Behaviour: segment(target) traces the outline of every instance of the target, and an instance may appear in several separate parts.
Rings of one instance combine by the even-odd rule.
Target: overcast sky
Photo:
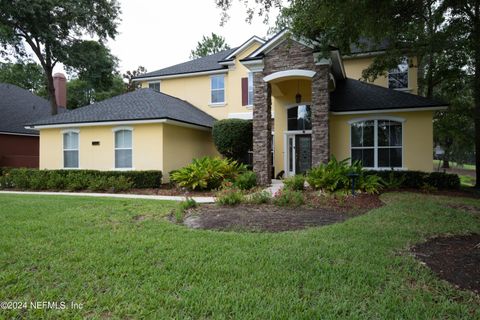
[[[118,28],[119,34],[116,39],[108,42],[111,52],[120,59],[120,71],[132,70],[141,65],[152,71],[189,60],[190,50],[195,48],[198,41],[205,35],[209,35],[213,32],[225,37],[228,44],[232,47],[239,46],[253,35],[265,37],[270,26],[263,24],[263,18],[257,17],[249,24],[245,22],[246,15],[244,6],[237,0],[229,12],[230,18],[224,26],[220,26],[221,16],[221,10],[216,7],[214,0],[120,0],[122,12],[121,16],[122,20]],[[273,12],[270,20],[272,25],[275,19]]]

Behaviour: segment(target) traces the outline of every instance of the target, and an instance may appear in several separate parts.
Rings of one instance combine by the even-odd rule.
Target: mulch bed
[[[342,200],[334,199],[327,199],[319,200],[315,203],[311,196],[308,203],[315,205],[315,208],[302,206],[295,208],[270,205],[252,205],[244,204],[235,206],[203,205],[189,211],[183,223],[192,228],[232,231],[257,231],[278,232],[302,229],[309,227],[322,226],[344,221],[355,216],[366,213],[372,209],[383,205],[378,196],[362,194],[355,197],[348,197]]]
[[[462,235],[433,238],[424,243],[419,244],[412,248],[413,254],[422,261],[436,273],[441,278],[453,284],[459,288],[471,290],[478,294],[480,293],[480,234],[472,234],[468,235]]]

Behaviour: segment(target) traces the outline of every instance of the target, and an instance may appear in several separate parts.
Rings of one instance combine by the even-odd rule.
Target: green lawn
[[[291,318],[314,319],[478,319],[480,315],[480,298],[469,292],[459,291],[437,278],[407,253],[409,246],[436,234],[480,232],[480,218],[446,207],[445,202],[455,202],[480,206],[480,200],[438,197],[403,193],[394,193],[381,196],[388,205],[344,223],[302,231],[272,234],[264,233],[237,233],[191,230],[167,222],[162,218],[174,205],[168,202],[67,197],[0,195],[0,301],[51,301],[83,304],[83,309],[0,311],[0,318],[49,318],[140,319],[187,318],[284,319]],[[145,215],[144,221],[134,221],[136,215]]]
[[[457,162],[451,162],[449,163],[451,168],[457,168],[469,170],[475,170],[475,165],[473,164],[465,164],[461,165],[456,163]],[[433,160],[434,162],[434,168],[438,168],[440,160]],[[440,165],[441,167],[441,164]]]

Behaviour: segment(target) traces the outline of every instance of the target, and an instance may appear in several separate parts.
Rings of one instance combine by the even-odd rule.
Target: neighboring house
[[[0,83],[0,167],[22,167],[39,168],[39,135],[38,130],[26,129],[25,124],[51,116],[51,109],[50,102],[43,98],[39,97],[28,91],[12,84]],[[57,73],[55,83],[57,84],[59,75]]]
[[[342,57],[338,50],[332,49],[329,57],[322,59],[309,43],[289,36],[286,30],[266,41],[254,36],[239,47],[139,76],[135,80],[145,88],[33,124],[32,128],[39,129],[41,139],[40,168],[57,169],[63,167],[108,170],[116,169],[129,170],[161,169],[168,180],[168,172],[189,163],[193,157],[216,154],[211,138],[210,129],[215,119],[236,118],[253,119],[254,131],[253,164],[261,184],[269,184],[272,163],[276,174],[283,170],[287,176],[302,173],[333,155],[338,159],[350,158],[362,161],[365,167],[380,169],[432,170],[433,111],[446,108],[445,104],[417,96],[417,70],[414,57],[389,72],[388,76],[379,78],[372,85],[359,81],[362,70],[368,67],[377,52],[364,52],[357,50],[349,57]]]

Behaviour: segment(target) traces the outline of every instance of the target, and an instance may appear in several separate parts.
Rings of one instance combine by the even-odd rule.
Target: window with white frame
[[[389,70],[388,75],[388,84],[390,89],[408,89],[408,71],[409,67],[408,60],[405,56],[396,68]]]
[[[253,73],[251,72],[249,73],[248,74],[248,105],[251,106],[253,105],[254,94],[253,79]]]
[[[224,75],[217,75],[211,77],[211,103],[214,104],[221,104],[225,103],[225,81]]]
[[[151,82],[147,85],[149,85],[149,88],[154,90],[160,92],[160,82]]]
[[[132,168],[132,129],[116,129],[115,132],[115,168],[120,169],[128,168]]]
[[[402,168],[402,133],[403,129],[402,122],[390,120],[376,119],[355,122],[351,123],[351,158],[352,162],[357,160],[361,162],[364,167],[373,168]]]
[[[63,133],[63,152],[64,168],[79,168],[79,131],[67,131]]]

